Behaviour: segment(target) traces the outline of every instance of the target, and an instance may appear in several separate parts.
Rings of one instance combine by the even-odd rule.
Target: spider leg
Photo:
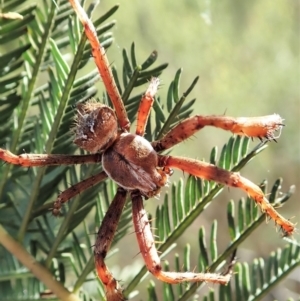
[[[132,193],[132,211],[134,226],[140,250],[146,264],[147,269],[157,278],[162,281],[169,283],[174,284],[185,282],[206,282],[222,284],[227,284],[230,279],[232,274],[231,269],[224,275],[212,273],[204,273],[182,272],[172,272],[162,271],[162,269],[159,256],[155,247],[155,243],[151,231],[150,227],[150,223],[148,219],[147,214],[143,206],[143,201],[140,193],[136,191]]]
[[[105,286],[106,292],[107,301],[121,301],[126,299],[123,296],[122,290],[116,279],[112,275],[108,269],[104,261],[113,240],[119,221],[122,211],[126,202],[126,197],[127,193],[124,189],[119,187],[113,201],[110,205],[102,222],[98,232],[94,250],[94,255],[96,270],[98,276],[101,281]]]
[[[72,155],[50,154],[27,154],[15,155],[9,151],[4,149],[0,149],[0,159],[14,165],[20,165],[26,167],[40,166],[61,165],[69,165],[80,164],[93,163],[97,163],[101,161],[101,154],[81,155]]]
[[[98,39],[96,30],[92,22],[89,18],[84,10],[80,5],[78,0],[69,0],[73,8],[81,22],[84,28],[86,36],[90,42],[92,50],[92,54],[101,77],[106,89],[107,93],[111,100],[116,111],[116,113],[121,129],[128,131],[130,127],[130,123],[122,100],[114,79],[109,62],[107,58],[105,50],[100,43],[99,39]]]
[[[100,173],[92,176],[74,185],[60,193],[57,198],[53,205],[53,207],[52,212],[54,216],[58,216],[60,212],[62,205],[72,198],[84,191],[88,189],[107,178],[107,176],[105,172],[104,171]]]
[[[158,78],[152,77],[148,88],[142,98],[140,102],[137,117],[136,134],[142,136],[144,136],[146,126],[154,100],[154,97],[157,92],[158,87],[160,82]]]
[[[225,130],[230,131],[234,134],[246,136],[250,137],[265,138],[268,140],[279,138],[280,134],[275,136],[275,131],[280,131],[283,125],[283,119],[277,113],[272,115],[257,117],[240,117],[236,118],[222,115],[223,116],[218,116],[214,115],[210,116],[204,116],[198,115],[188,118],[181,122],[172,129],[160,140],[152,142],[153,148],[158,152],[168,149],[193,135],[205,126],[213,126]]]
[[[285,236],[289,236],[292,235],[295,229],[295,225],[280,215],[269,202],[260,188],[249,180],[241,176],[236,172],[231,172],[220,168],[214,165],[188,158],[171,156],[165,156],[159,155],[159,167],[165,167],[176,168],[184,171],[194,176],[207,180],[211,180],[221,184],[242,189],[258,204],[263,212],[264,212],[280,226]]]

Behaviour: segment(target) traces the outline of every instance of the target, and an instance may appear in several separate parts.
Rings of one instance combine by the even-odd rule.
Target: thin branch
[[[0,224],[0,242],[6,249],[9,252],[13,255],[26,267],[31,271],[33,275],[47,286],[60,300],[65,301],[80,301],[80,299],[74,294],[70,292],[58,281],[57,281],[49,271],[49,270],[44,267],[31,256],[22,245],[15,240],[6,232],[4,228]]]

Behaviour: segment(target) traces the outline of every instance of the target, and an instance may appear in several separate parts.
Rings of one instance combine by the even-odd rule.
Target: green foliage
[[[78,21],[67,1],[44,1],[34,5],[21,1],[1,1],[1,12],[18,11],[24,18],[20,20],[0,19],[0,49],[4,54],[0,56],[0,145],[15,153],[46,153],[77,154],[81,152],[73,145],[70,131],[74,114],[74,105],[94,97],[99,97],[101,102],[109,104],[108,96],[102,91],[102,97],[94,85],[99,79],[98,71],[90,70],[90,47]],[[58,192],[101,170],[101,165],[73,167],[24,168],[3,163],[0,167],[0,230],[5,229],[10,236],[18,240],[27,252],[44,265],[56,279],[71,291],[79,294],[82,301],[104,298],[105,292],[93,273],[94,266],[92,249],[96,227],[100,224],[116,190],[115,184],[109,180],[88,190],[75,198],[63,210],[63,218],[54,218],[49,211]],[[154,233],[159,243],[157,247],[163,258],[174,249],[180,239],[205,210],[207,206],[224,188],[214,183],[188,177],[187,181],[174,181],[161,206],[157,206],[154,221]],[[290,243],[286,248],[278,250],[267,259],[255,259],[253,264],[241,263],[236,264],[234,279],[228,287],[220,287],[219,298],[213,291],[202,300],[231,300],[232,295],[237,300],[258,300],[300,263],[300,247]],[[250,199],[240,199],[236,213],[232,200],[228,206],[227,215],[230,244],[224,251],[218,250],[217,220],[211,224],[210,238],[206,237],[204,227],[198,230],[199,257],[197,270],[219,271],[231,255],[265,218]],[[134,121],[140,98],[149,79],[162,73],[168,64],[155,65],[158,56],[156,50],[140,64],[136,56],[135,44],[131,44],[130,52],[122,51],[123,66],[121,70],[113,69],[113,73],[130,119]],[[157,97],[147,129],[146,138],[151,141],[160,137],[177,122],[189,116],[192,112],[195,99],[186,99],[197,82],[198,76],[181,95],[179,87],[182,70],[178,69],[169,87],[166,99]],[[0,246],[0,293],[2,300],[42,300],[47,287],[2,246]],[[230,170],[239,171],[267,146],[262,144],[249,151],[249,139],[237,137],[229,140],[218,157],[216,147],[211,151],[210,162]],[[176,286],[164,285],[162,290],[163,300],[186,300],[196,298],[199,290],[204,284],[186,284]],[[114,27],[115,21],[108,20],[119,7],[115,6],[100,17],[93,20],[102,44],[106,49],[112,44],[113,38],[109,30]],[[125,295],[131,296],[144,285],[143,281],[147,272],[144,266],[139,270],[134,269],[122,280],[125,284]],[[124,211],[109,257],[113,255],[119,243],[131,230],[131,213],[128,205]],[[175,254],[175,270],[191,270],[191,247],[187,245],[181,255]],[[281,181],[274,183],[269,200],[278,207],[290,197],[292,190],[277,197]],[[157,300],[161,293],[156,291],[154,283],[148,284],[148,300]],[[91,15],[95,8],[91,4],[87,10]],[[170,268],[165,260],[164,269]]]

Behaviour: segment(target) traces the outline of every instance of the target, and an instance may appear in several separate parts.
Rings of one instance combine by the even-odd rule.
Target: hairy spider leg
[[[206,126],[213,126],[228,131],[230,131],[234,134],[250,137],[256,137],[260,139],[264,138],[268,140],[274,140],[279,137],[281,129],[283,125],[283,119],[277,113],[272,115],[257,117],[240,117],[236,118],[227,116],[218,116],[214,115],[210,116],[206,116],[196,115],[186,119],[179,123],[172,129],[161,139],[151,143],[154,149],[159,152],[168,149],[192,136],[198,131]],[[275,131],[279,131],[279,135],[275,136]]]
[[[92,53],[94,60],[106,89],[108,95],[114,106],[118,120],[120,126],[122,130],[128,131],[130,127],[130,122],[118,89],[113,76],[109,62],[107,58],[105,50],[100,43],[99,39],[98,39],[96,30],[93,24],[89,18],[86,13],[77,0],[69,0],[73,8],[81,22],[84,28],[86,36],[89,41],[91,45]]]
[[[127,191],[122,188],[118,187],[117,192],[105,215],[97,234],[97,237],[94,249],[94,257],[96,269],[97,274],[99,278],[104,285],[106,290],[107,301],[122,301],[126,299],[123,296],[122,290],[116,279],[112,275],[105,263],[104,260],[109,250],[118,226],[121,215],[126,202]]]
[[[88,178],[74,185],[60,193],[55,201],[54,200],[52,212],[54,216],[59,216],[62,205],[68,201],[72,198],[84,191],[92,187],[106,179],[108,177],[106,173],[104,171],[100,173],[99,173]]]
[[[155,245],[155,242],[151,231],[150,224],[148,219],[147,214],[143,206],[143,200],[139,192],[134,191],[132,194],[132,210],[133,220],[135,231],[137,238],[140,250],[146,264],[147,269],[158,279],[167,283],[176,284],[184,282],[205,282],[216,283],[226,285],[229,281],[232,274],[232,270],[228,269],[225,275],[214,273],[205,273],[183,272],[174,272],[162,271],[162,267],[160,261]]]
[[[227,186],[236,187],[241,189],[247,193],[260,207],[262,211],[272,219],[273,219],[276,224],[280,226],[283,232],[284,236],[289,236],[293,234],[296,226],[279,214],[269,202],[260,188],[249,180],[243,177],[238,173],[225,170],[211,164],[188,158],[172,156],[165,156],[159,155],[159,166],[163,167],[176,168],[195,176],[207,180],[214,181]]]
[[[71,165],[92,163],[96,163],[101,162],[101,154],[79,155],[73,155],[51,154],[26,154],[16,155],[7,150],[0,148],[0,159],[14,165],[20,165],[24,167],[30,167],[62,165]]]
[[[137,116],[136,134],[140,136],[144,136],[147,123],[150,113],[150,111],[153,105],[155,93],[156,95],[158,88],[160,82],[158,78],[152,77],[149,84],[148,88],[142,98],[139,105]]]
[[[71,165],[93,163],[97,163],[101,162],[102,155],[98,153],[94,154],[84,155],[73,155],[51,154],[27,154],[15,155],[9,151],[0,148],[0,159],[11,164],[17,165],[21,165],[23,167],[40,167],[44,166],[67,165]],[[63,204],[78,194],[87,189],[104,180],[107,176],[105,172],[100,173],[92,176],[76,184],[59,194],[53,205],[52,212],[54,216],[58,216],[60,214],[60,210]]]

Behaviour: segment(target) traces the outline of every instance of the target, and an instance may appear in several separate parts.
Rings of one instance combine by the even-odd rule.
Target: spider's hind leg
[[[147,268],[156,278],[160,280],[168,283],[175,284],[185,282],[206,282],[222,284],[227,284],[231,277],[232,272],[230,268],[225,275],[210,273],[179,272],[172,272],[162,271],[162,267],[160,261],[155,245],[154,239],[150,227],[150,223],[148,219],[147,214],[143,206],[143,200],[140,193],[136,191],[132,193],[132,212],[135,231],[137,238],[140,250],[145,262]]]
[[[70,187],[59,194],[59,195],[53,204],[52,212],[54,216],[59,216],[60,214],[61,208],[63,204],[64,204],[72,198],[84,191],[92,187],[98,183],[99,183],[107,178],[106,172],[102,172],[100,173],[92,176]]]
[[[204,162],[188,158],[172,156],[165,156],[159,155],[159,167],[165,167],[176,168],[195,176],[205,180],[214,181],[224,185],[239,188],[247,193],[260,207],[263,212],[276,222],[275,223],[281,227],[285,236],[289,236],[293,234],[295,230],[295,225],[279,214],[269,202],[260,188],[249,180],[243,177],[238,173],[225,170],[211,164]]]
[[[99,229],[94,249],[94,257],[96,269],[97,274],[99,278],[104,285],[106,290],[107,301],[121,301],[125,300],[120,286],[107,267],[104,260],[109,250],[119,223],[120,217],[126,202],[127,192],[122,188],[118,187],[117,192],[113,200],[108,209]]]

